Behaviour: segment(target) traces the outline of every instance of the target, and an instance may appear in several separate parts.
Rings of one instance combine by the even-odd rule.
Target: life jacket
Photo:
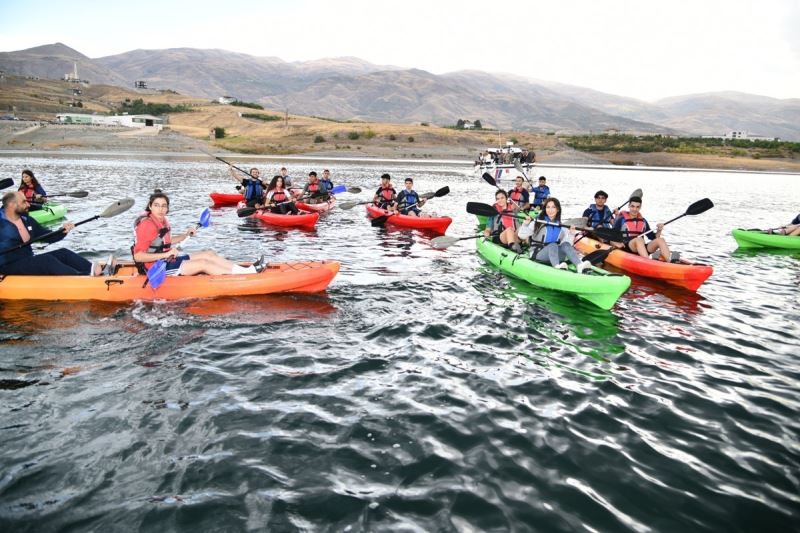
[[[510,229],[508,228],[516,229],[516,218],[510,214],[514,212],[508,209],[503,210],[497,203],[493,205],[497,211],[500,215],[500,221],[504,229]]]
[[[136,239],[136,228],[142,223],[148,222],[154,225],[158,231],[157,237],[151,242],[146,251],[148,253],[162,253],[171,250],[171,229],[166,218],[163,226],[147,213],[145,213],[136,218],[134,225],[134,239]]]
[[[34,187],[23,183],[19,188],[19,192],[22,192],[28,202],[32,202],[36,193]]]
[[[288,196],[285,189],[281,190],[273,189],[267,193],[267,200],[272,202],[279,203],[284,202],[288,200]]]
[[[396,190],[391,186],[387,188],[381,187],[378,190],[378,194],[384,203],[392,203],[396,195]]]
[[[545,225],[545,232],[543,240],[543,244],[549,244],[557,241],[561,233],[561,228],[557,226]],[[546,214],[543,222],[553,222]]]
[[[262,182],[258,179],[253,179],[249,178],[245,180],[245,188],[244,197],[246,202],[254,200],[261,200],[263,193],[263,189]]]
[[[516,187],[510,191],[509,198],[514,202],[518,204],[520,204],[522,200],[523,196],[523,190],[518,190]]]
[[[307,186],[307,191],[312,194],[318,192],[320,189],[319,181],[314,183],[308,183]]]
[[[646,223],[640,212],[639,217],[634,219],[628,211],[621,211],[620,214],[624,221],[622,227],[623,232],[627,238],[636,236],[644,232]]]
[[[604,205],[602,210],[598,210],[596,203],[592,203],[588,208],[590,212],[589,222],[589,226],[593,228],[599,225],[607,226],[610,218],[606,215],[611,213],[610,209]]]
[[[420,200],[419,196],[417,192],[413,190],[410,191],[406,189],[406,190],[402,191],[404,194],[404,198],[403,203],[400,207],[402,208],[416,204],[418,204]]]
[[[320,183],[324,185],[327,191],[328,190],[329,191],[333,189],[333,182],[330,180],[322,179],[321,178]]]

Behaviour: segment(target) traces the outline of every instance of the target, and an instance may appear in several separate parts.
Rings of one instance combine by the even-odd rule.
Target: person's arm
[[[381,195],[381,188],[378,188],[375,194],[373,199],[373,203],[377,205],[378,204],[380,203]]]
[[[229,165],[229,169],[230,177],[236,182],[240,185],[244,185],[244,181],[237,172],[232,165]]]
[[[177,248],[173,247],[168,251],[157,253],[149,253],[147,250],[152,242],[158,235],[158,230],[154,223],[149,223],[145,220],[138,225],[135,230],[135,240],[133,257],[136,262],[147,263],[165,259],[177,257],[178,253]],[[177,241],[172,241],[173,244]]]
[[[29,233],[31,240],[39,237],[53,231],[44,227],[31,217],[27,217],[27,225],[29,229]],[[67,222],[62,225],[62,231],[54,234],[38,242],[43,242],[51,244],[62,240],[67,234],[70,231],[75,227],[74,223]]]

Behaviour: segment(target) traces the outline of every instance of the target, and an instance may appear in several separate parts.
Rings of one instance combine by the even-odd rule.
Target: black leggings
[[[92,267],[92,263],[68,249],[63,248],[21,259],[8,264],[0,266],[0,273],[7,275],[90,275]]]

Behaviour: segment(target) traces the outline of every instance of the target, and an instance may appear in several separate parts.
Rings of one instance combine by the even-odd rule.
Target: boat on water
[[[477,178],[482,179],[483,173],[488,173],[496,182],[498,186],[507,189],[512,187],[516,178],[523,175],[517,167],[521,168],[532,181],[535,164],[535,153],[522,147],[514,146],[514,142],[508,141],[505,147],[487,148],[481,152],[475,162],[474,171]]]

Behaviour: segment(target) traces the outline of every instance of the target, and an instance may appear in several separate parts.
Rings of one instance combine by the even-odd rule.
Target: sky
[[[259,56],[274,56],[290,62],[352,55],[376,64],[422,69],[437,74],[467,69],[509,73],[534,79],[558,82],[650,101],[669,96],[729,90],[782,98],[800,98],[800,0],[671,0],[667,1],[587,0],[493,2],[466,0],[335,1],[299,0],[155,1],[117,2],[86,0],[0,0],[0,51],[14,51],[59,41],[92,58],[122,53],[130,50],[184,47],[217,48]]]

